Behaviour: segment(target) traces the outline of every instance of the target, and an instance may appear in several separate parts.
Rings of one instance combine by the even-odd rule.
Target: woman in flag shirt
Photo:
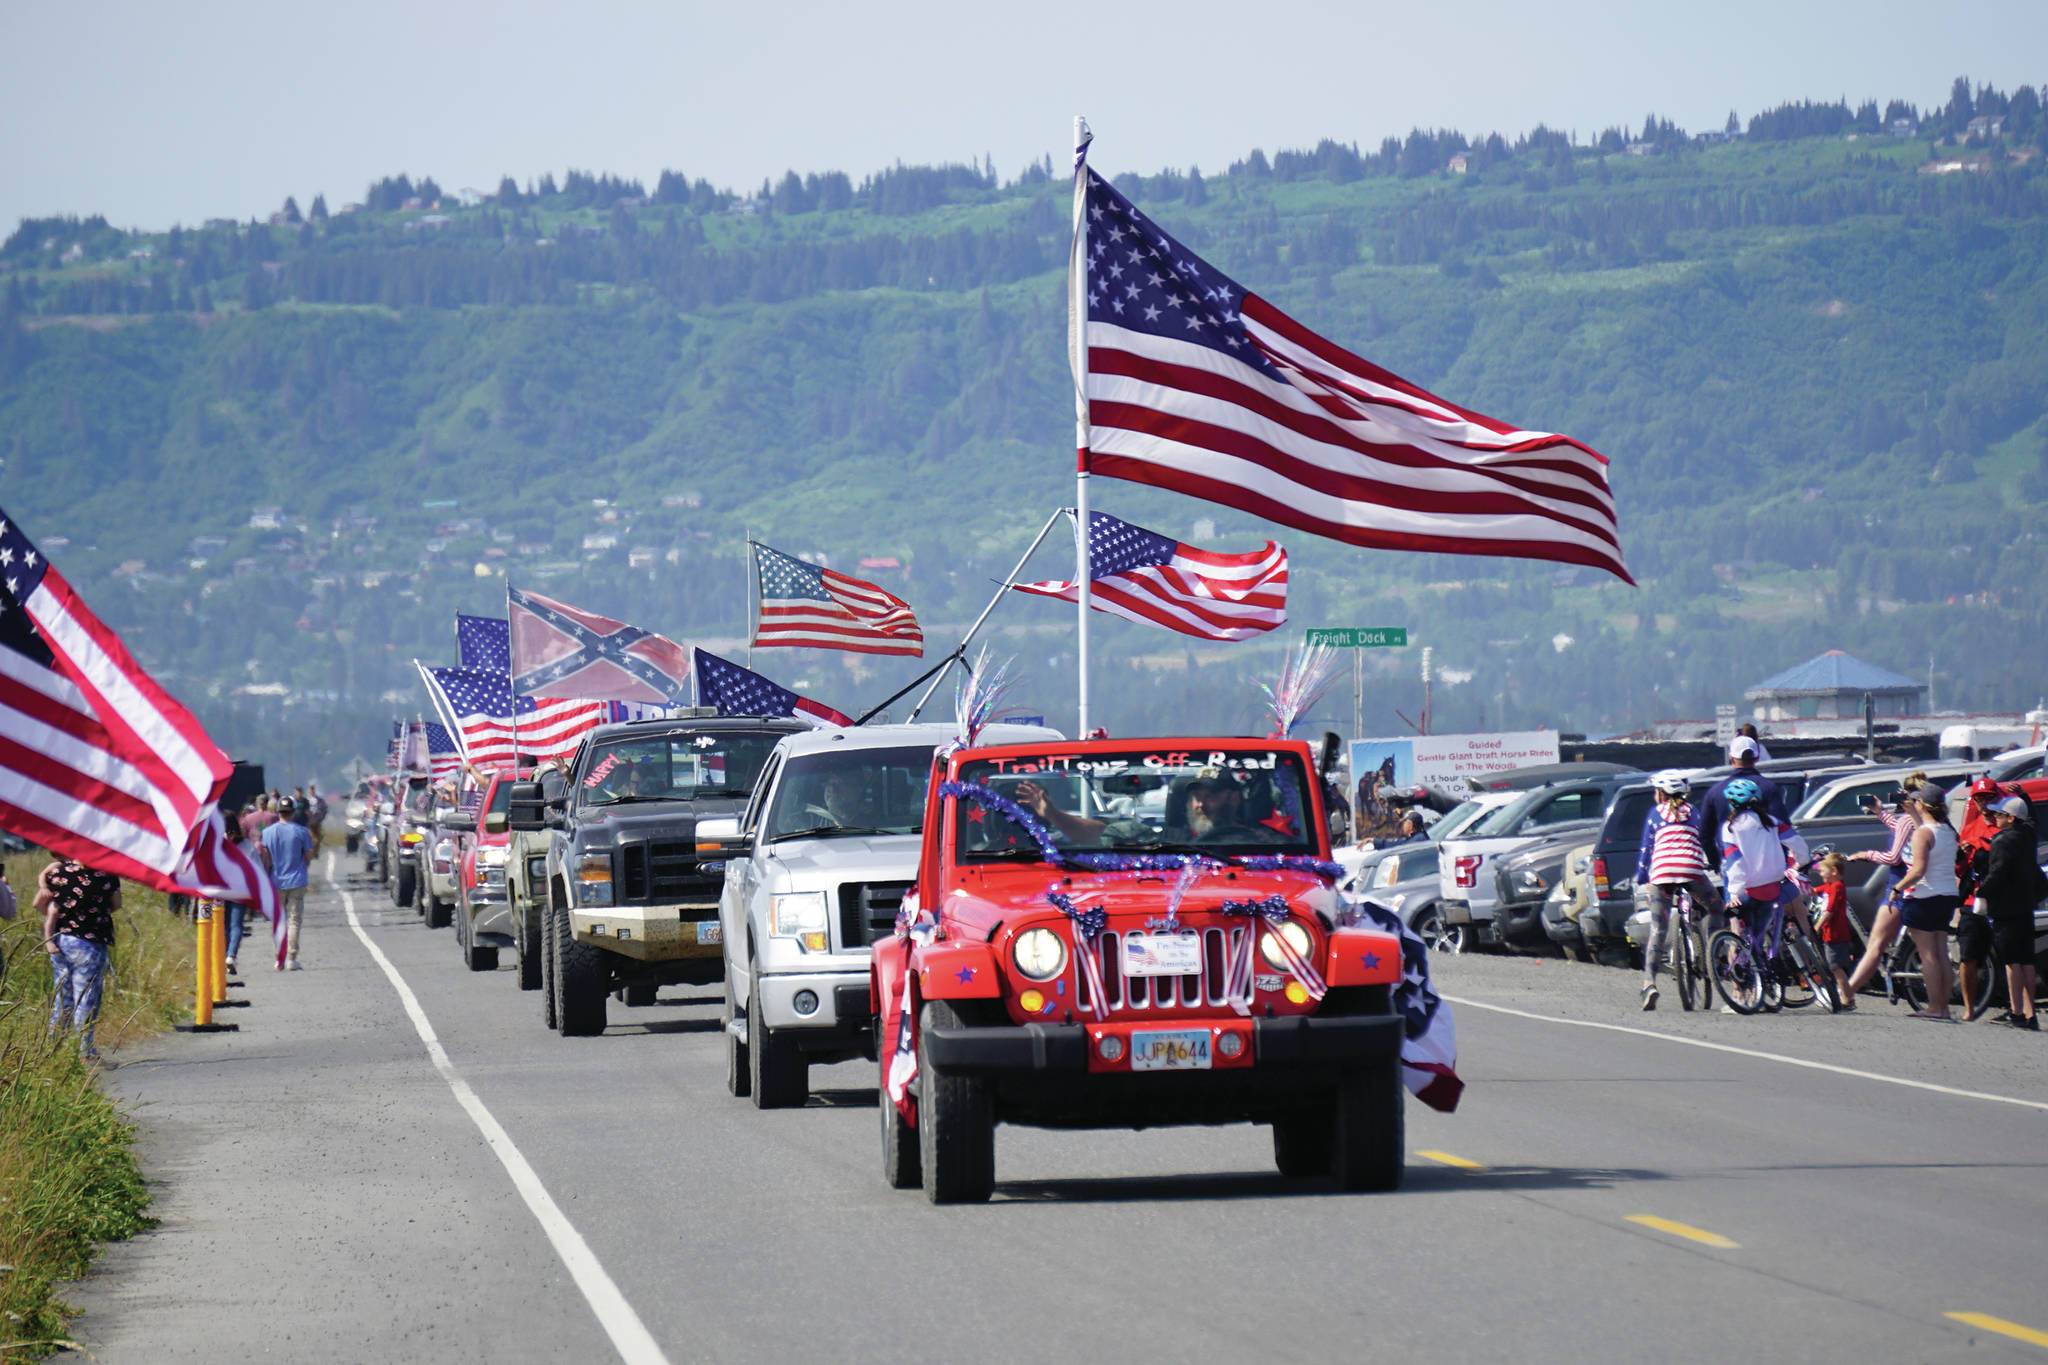
[[[1645,818],[1635,879],[1648,888],[1652,932],[1645,950],[1641,1009],[1654,1011],[1659,995],[1655,976],[1666,940],[1674,891],[1683,887],[1702,910],[1710,910],[1716,901],[1707,878],[1708,864],[1693,822],[1693,811],[1687,799],[1689,783],[1684,773],[1665,769],[1651,778],[1657,801]]]
[[[61,1036],[67,1025],[79,1034],[81,1053],[88,1060],[98,1059],[93,1032],[101,1001],[102,986],[115,935],[114,914],[121,906],[120,879],[60,856],[42,870],[35,905],[42,914],[46,946],[53,970],[53,1000],[50,1028],[53,1036]]]

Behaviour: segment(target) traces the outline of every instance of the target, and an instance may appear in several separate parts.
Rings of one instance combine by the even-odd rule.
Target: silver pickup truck
[[[737,829],[699,827],[700,839],[736,838],[743,847],[727,862],[719,912],[724,946],[728,1088],[761,1108],[801,1106],[809,1094],[809,1064],[875,1056],[869,977],[870,944],[891,934],[903,895],[916,881],[926,794],[935,750],[956,734],[951,724],[915,724],[820,730],[785,737],[771,755]],[[997,724],[982,732],[984,745],[1058,740],[1059,732],[1037,726]]]

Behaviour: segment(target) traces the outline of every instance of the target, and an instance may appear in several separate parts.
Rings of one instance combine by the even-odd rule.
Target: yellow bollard
[[[211,986],[211,970],[209,961],[212,932],[212,903],[202,900],[195,903],[195,927],[196,949],[194,1024],[203,1027],[212,1024],[214,998]]]
[[[225,958],[226,932],[226,908],[224,902],[215,902],[213,906],[212,929],[210,941],[209,962],[212,975],[212,997],[215,1004],[223,1003],[227,1000]]]

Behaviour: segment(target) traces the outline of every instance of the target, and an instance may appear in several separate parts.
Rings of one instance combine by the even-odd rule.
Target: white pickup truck
[[[1537,841],[1583,826],[1589,838],[1596,834],[1612,795],[1626,777],[1640,774],[1615,774],[1575,781],[1564,781],[1518,793],[1515,798],[1478,820],[1457,836],[1442,842],[1439,863],[1439,890],[1445,922],[1452,927],[1468,925],[1471,937],[1483,944],[1499,943],[1493,917],[1503,898],[1495,876],[1500,858]]]

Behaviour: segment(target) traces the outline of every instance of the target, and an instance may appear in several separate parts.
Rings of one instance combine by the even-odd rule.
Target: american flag
[[[1284,549],[1273,541],[1253,553],[1223,554],[1198,549],[1100,512],[1091,513],[1089,539],[1090,602],[1096,609],[1210,640],[1243,640],[1285,623],[1289,560]],[[1062,581],[1013,585],[1017,591],[1075,601],[1079,593],[1076,582]]]
[[[849,716],[781,687],[760,674],[698,648],[694,653],[701,704],[716,707],[720,715],[759,716],[788,716],[820,724],[849,726],[854,723]]]
[[[158,889],[256,905],[281,933],[273,884],[228,835],[216,806],[233,768],[193,716],[154,681],[5,513],[0,511],[0,760],[0,827],[88,866]]]
[[[510,675],[510,634],[508,620],[457,613],[458,666],[462,668]]]
[[[584,734],[595,726],[618,718],[615,703],[514,696],[504,673],[470,668],[442,668],[419,665],[423,680],[438,709],[454,722],[456,740],[468,764],[483,770],[513,766],[515,752],[547,758],[571,754]]]
[[[1383,549],[1544,559],[1598,567],[1632,583],[1623,561],[1604,456],[1565,436],[1521,429],[1454,405],[1307,330],[1182,246],[1083,164],[1085,212],[1075,246],[1076,261],[1085,261],[1085,332],[1075,343],[1076,383],[1085,387],[1088,426],[1081,471],[1168,488],[1348,543]]]
[[[429,772],[434,779],[453,777],[460,772],[462,763],[461,750],[449,728],[436,722],[423,722],[422,727]]]
[[[690,705],[690,658],[681,646],[661,635],[536,594],[508,589],[511,685],[515,692],[526,695]]]
[[[393,719],[391,736],[388,743],[386,761],[387,771],[398,772],[402,765],[404,730],[403,722]]]
[[[908,605],[876,585],[792,557],[760,544],[754,546],[760,598],[752,643],[761,646],[793,646],[837,649],[876,654],[922,656],[922,633]]]

